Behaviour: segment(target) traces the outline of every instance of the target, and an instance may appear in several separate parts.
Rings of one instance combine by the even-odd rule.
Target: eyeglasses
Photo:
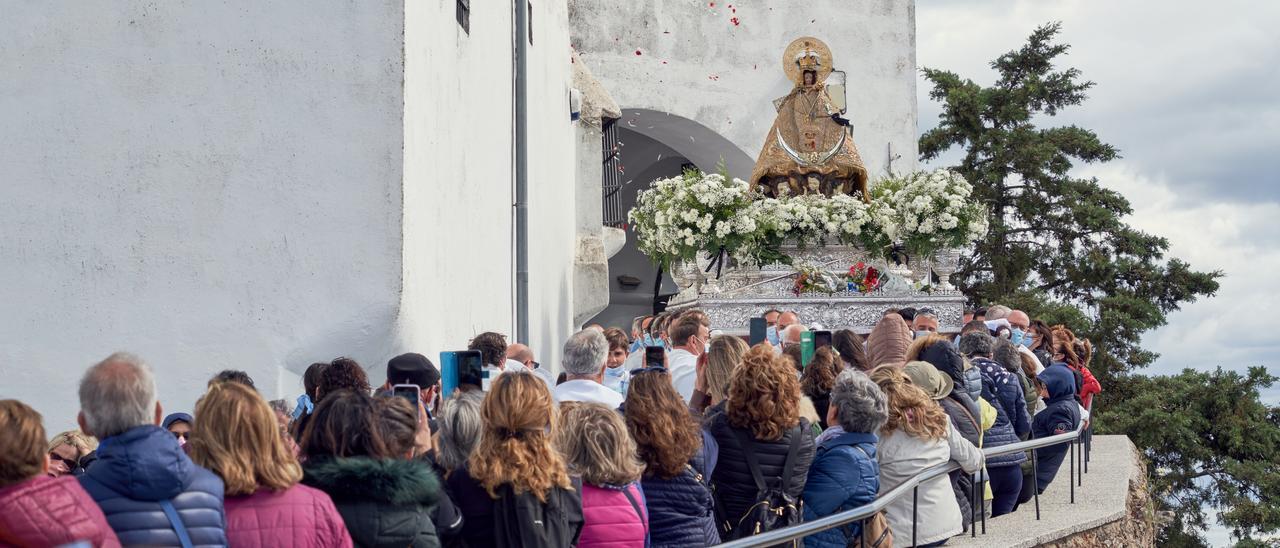
[[[60,462],[66,466],[68,470],[73,470],[78,466],[78,462],[73,459],[68,459],[61,456],[54,452],[51,452],[48,454],[51,461]]]
[[[645,367],[633,369],[629,372],[631,376],[635,376],[642,373],[652,372],[657,373],[667,373],[668,371],[667,367],[657,366],[652,366],[650,367]]]
[[[185,440],[189,439],[189,433],[187,432],[172,432],[172,433],[176,439],[181,439]]]

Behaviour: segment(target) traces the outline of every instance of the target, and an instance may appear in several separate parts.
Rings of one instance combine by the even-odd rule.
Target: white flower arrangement
[[[958,247],[987,234],[986,210],[969,199],[973,187],[958,174],[944,169],[882,180],[872,190],[871,204],[849,195],[802,195],[765,198],[754,193],[747,182],[720,174],[689,171],[679,176],[655,181],[650,188],[639,193],[637,204],[627,215],[637,235],[639,249],[657,261],[671,265],[680,260],[693,260],[700,251],[715,255],[725,251],[741,263],[756,264],[791,261],[779,248],[785,241],[802,245],[853,244],[882,256],[895,244],[901,244],[911,253],[926,254],[945,247]]]
[[[900,177],[880,180],[871,190],[871,215],[878,241],[871,243],[879,248],[900,243],[909,254],[924,256],[944,248],[961,246],[985,236],[988,230],[987,211],[980,203],[969,200],[974,188],[958,173],[944,168],[929,172],[916,172]]]

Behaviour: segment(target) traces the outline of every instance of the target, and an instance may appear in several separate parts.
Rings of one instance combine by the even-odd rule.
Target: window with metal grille
[[[469,35],[470,0],[456,0],[456,18],[457,22],[465,32]]]
[[[621,199],[623,168],[621,157],[621,147],[618,140],[618,132],[615,119],[607,119],[603,121],[602,133],[602,144],[603,160],[602,189],[603,225],[618,228],[626,228],[626,215],[622,210]]]

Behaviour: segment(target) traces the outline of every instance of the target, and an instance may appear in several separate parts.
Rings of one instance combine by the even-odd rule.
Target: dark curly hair
[[[341,357],[333,360],[320,374],[320,379],[316,389],[318,398],[322,400],[330,394],[340,390],[349,390],[366,394],[370,393],[370,385],[365,371],[355,360],[345,357]]]
[[[506,353],[508,345],[505,336],[499,333],[493,332],[484,332],[474,337],[470,342],[468,346],[468,350],[477,350],[481,352],[484,365],[501,366],[505,361]]]
[[[669,479],[676,477],[700,448],[702,439],[699,425],[674,387],[669,373],[658,371],[641,371],[631,377],[624,409],[627,427],[637,444],[638,457],[646,464],[646,475]]]
[[[822,347],[816,351],[810,363],[805,367],[801,381],[801,389],[804,394],[812,399],[824,397],[829,395],[836,381],[836,377],[840,371],[840,359],[836,352],[828,347]]]
[[[726,406],[726,413],[730,424],[736,427],[750,429],[756,439],[763,441],[775,441],[781,439],[787,430],[797,425],[799,421],[800,386],[790,361],[775,355],[772,347],[766,343],[761,343],[750,349],[744,357],[741,365],[735,369],[731,378]]]

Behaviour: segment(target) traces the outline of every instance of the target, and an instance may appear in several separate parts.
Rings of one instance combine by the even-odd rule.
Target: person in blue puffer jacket
[[[1030,434],[1030,421],[1026,411],[1021,382],[991,358],[995,340],[985,332],[972,332],[962,336],[959,347],[961,353],[969,356],[975,368],[980,371],[983,379],[982,397],[997,410],[996,422],[984,437],[983,448],[994,448],[1018,442]],[[1016,508],[1023,481],[1020,465],[1028,459],[1024,451],[1011,454],[991,457],[986,461],[992,492],[992,517],[1011,513]]]
[[[628,428],[637,445],[637,454],[647,467],[640,481],[646,506],[651,548],[711,546],[721,542],[715,520],[713,499],[708,482],[715,468],[718,452],[714,439],[702,429],[673,385],[670,374],[664,368],[645,368],[633,371],[622,411]]]
[[[879,467],[876,457],[877,431],[885,424],[888,415],[886,398],[879,386],[861,371],[845,370],[837,377],[830,394],[830,405],[826,416],[829,427],[815,440],[818,446],[803,492],[804,519],[808,521],[874,502],[879,490]],[[861,522],[846,527],[828,530],[804,538],[805,546],[809,548],[840,548],[856,543],[862,533]],[[877,539],[867,539],[867,545],[874,545]]]
[[[1080,409],[1075,399],[1075,377],[1073,371],[1064,364],[1058,363],[1046,368],[1036,377],[1045,385],[1042,394],[1048,407],[1036,414],[1032,426],[1032,438],[1043,438],[1074,431],[1079,425],[1081,418]],[[1043,493],[1056,475],[1069,448],[1070,440],[1036,450],[1037,465],[1036,476],[1036,485],[1038,492]]]
[[[135,356],[118,352],[89,369],[81,381],[79,388],[81,411],[78,418],[82,432],[101,439],[94,464],[79,479],[81,485],[99,506],[123,545],[170,546],[227,546],[226,522],[223,504],[224,484],[217,475],[193,463],[182,450],[174,436],[158,426],[163,411],[156,399],[155,383],[150,368]]]

